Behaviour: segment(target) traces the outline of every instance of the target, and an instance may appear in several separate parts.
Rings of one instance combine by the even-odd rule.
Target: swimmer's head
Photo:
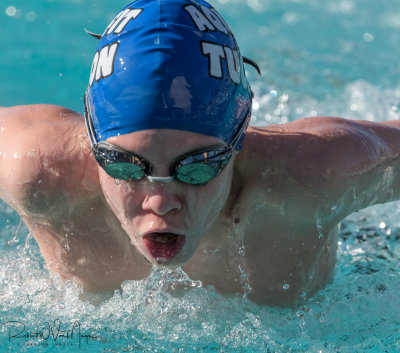
[[[221,15],[206,2],[201,0],[137,0],[130,4],[115,17],[101,36],[92,66],[89,85],[85,97],[85,112],[93,123],[89,131],[93,142],[97,143],[111,137],[148,129],[175,129],[199,133],[215,137],[230,143],[238,130],[247,122],[250,115],[252,93],[244,71],[243,60],[234,36]]]

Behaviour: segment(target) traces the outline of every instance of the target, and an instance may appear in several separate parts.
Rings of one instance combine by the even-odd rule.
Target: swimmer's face
[[[212,226],[220,213],[225,204],[230,191],[233,172],[234,156],[227,167],[215,178],[210,181],[204,186],[195,186],[175,180],[169,183],[157,182],[151,182],[144,178],[140,180],[129,182],[117,181],[111,177],[99,166],[99,175],[103,191],[107,201],[129,237],[131,242],[136,248],[150,263],[174,267],[182,265],[191,258],[203,237]],[[220,140],[210,136],[178,130],[146,130],[110,138],[107,141],[144,158],[152,164],[153,168],[151,175],[157,177],[169,176],[170,167],[176,159],[184,154],[200,148],[225,144]]]

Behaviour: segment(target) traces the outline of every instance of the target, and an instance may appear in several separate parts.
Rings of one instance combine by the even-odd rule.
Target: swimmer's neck
[[[239,209],[240,204],[238,200],[241,194],[242,188],[242,180],[238,172],[234,168],[233,175],[230,190],[227,200],[212,228],[217,228],[222,225],[225,227],[228,225],[232,225],[240,223],[239,213],[240,213]],[[215,232],[212,231],[208,233],[212,235],[212,241],[215,242]],[[221,233],[221,241],[226,237]],[[207,243],[207,234],[204,239]]]

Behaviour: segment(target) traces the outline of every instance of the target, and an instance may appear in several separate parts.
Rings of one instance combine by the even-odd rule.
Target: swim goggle
[[[92,150],[96,160],[109,176],[115,179],[127,181],[139,180],[145,178],[151,182],[164,182],[168,183],[176,179],[184,183],[201,186],[205,185],[212,179],[218,176],[221,172],[228,164],[234,151],[241,139],[248,124],[250,116],[250,108],[247,112],[237,132],[228,146],[224,146],[218,145],[196,150],[178,157],[170,168],[170,176],[166,177],[155,177],[151,176],[152,167],[151,163],[142,157],[105,141],[97,142],[94,133],[94,128],[85,95],[85,122],[90,140]]]

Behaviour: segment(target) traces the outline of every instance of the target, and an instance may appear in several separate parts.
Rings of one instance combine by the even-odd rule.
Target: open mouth
[[[176,256],[181,250],[185,242],[185,236],[172,233],[151,233],[143,236],[143,242],[145,247],[150,254],[155,258],[163,260],[169,260]]]

